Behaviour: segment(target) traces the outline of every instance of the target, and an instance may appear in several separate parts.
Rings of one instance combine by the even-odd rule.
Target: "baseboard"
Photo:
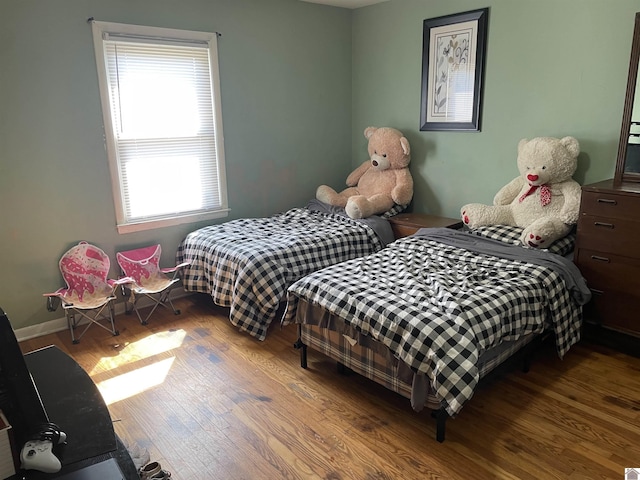
[[[62,317],[53,320],[30,326],[25,327],[15,330],[16,337],[19,342],[69,329],[68,328],[66,317]],[[115,306],[115,314],[120,315],[125,314],[125,306],[124,302],[117,302]],[[174,300],[188,296],[193,295],[193,292],[184,291],[179,293],[174,293],[170,298]],[[142,308],[153,305],[152,301],[145,298],[139,299],[139,306]],[[78,325],[86,324],[88,320],[81,320]]]

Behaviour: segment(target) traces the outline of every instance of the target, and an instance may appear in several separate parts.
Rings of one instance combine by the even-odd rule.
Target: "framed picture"
[[[420,131],[442,131],[449,130],[480,131],[480,123],[482,96],[482,86],[486,46],[488,16],[489,8],[477,10],[425,20],[423,26],[423,44]]]

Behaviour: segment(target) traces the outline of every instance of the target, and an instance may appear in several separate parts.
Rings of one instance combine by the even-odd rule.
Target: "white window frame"
[[[224,142],[221,106],[219,72],[217,50],[217,33],[191,31],[104,22],[92,21],[93,37],[105,131],[105,141],[111,177],[118,232],[122,234],[224,217],[229,214],[225,167]],[[114,133],[115,125],[111,104],[104,39],[114,36],[126,37],[153,44],[172,43],[186,43],[208,45],[209,61],[211,80],[214,128],[215,132],[215,158],[210,159],[215,163],[215,170],[218,182],[218,204],[215,208],[186,212],[178,212],[146,218],[127,218],[124,195],[126,191],[122,178],[121,165],[118,155],[117,139]],[[158,185],[158,195],[176,195],[170,185],[162,186]]]

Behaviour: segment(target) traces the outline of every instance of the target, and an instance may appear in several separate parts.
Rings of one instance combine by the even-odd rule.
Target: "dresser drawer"
[[[582,214],[579,220],[577,230],[577,243],[579,248],[585,248],[600,251],[613,252],[621,256],[636,257],[640,257],[640,249],[639,245],[640,233],[640,222],[627,220],[618,219]]]
[[[582,191],[580,211],[584,214],[599,216],[611,219],[616,219],[637,220],[640,209],[640,198],[636,196],[623,195],[606,192],[596,192]]]
[[[577,252],[575,262],[583,276],[587,280],[587,284],[590,289],[605,293],[616,291],[636,298],[636,302],[640,303],[640,259],[624,257],[603,252],[580,248]]]

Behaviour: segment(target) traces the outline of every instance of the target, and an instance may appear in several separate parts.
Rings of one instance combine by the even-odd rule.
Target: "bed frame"
[[[415,411],[419,411],[424,407],[432,410],[431,416],[436,419],[436,441],[444,442],[446,421],[450,417],[438,400],[430,391],[429,383],[424,376],[417,375],[403,362],[395,358],[387,347],[369,337],[365,337],[350,329],[343,320],[325,312],[317,312],[321,308],[307,305],[300,310],[313,311],[324,316],[325,321],[319,324],[330,325],[330,328],[317,326],[318,318],[304,319],[305,323],[298,323],[298,338],[293,347],[300,350],[300,363],[302,368],[307,368],[307,348],[309,347],[337,361],[338,371],[344,374],[346,368],[372,380],[410,400]],[[482,354],[479,360],[479,373],[481,379],[509,359],[519,354],[523,363],[522,368],[524,372],[528,371],[533,351],[553,332],[548,330],[540,334],[530,334],[517,341],[506,342]],[[327,314],[330,319],[327,323]]]

